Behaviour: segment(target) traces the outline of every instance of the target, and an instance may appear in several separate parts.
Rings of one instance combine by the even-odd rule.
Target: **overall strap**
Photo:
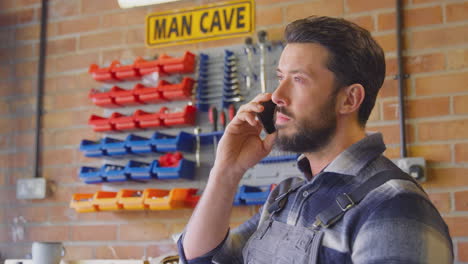
[[[300,187],[304,185],[305,181],[301,181],[294,184],[285,192],[276,197],[274,201],[268,208],[268,213],[272,215],[282,210],[286,204],[289,195]]]
[[[370,192],[390,180],[397,179],[412,181],[422,190],[422,189],[416,181],[406,173],[400,170],[384,170],[371,177],[351,192],[342,194],[336,197],[336,203],[332,203],[332,205],[318,214],[313,225],[315,228],[322,227],[326,228],[340,220],[347,211],[358,203]]]

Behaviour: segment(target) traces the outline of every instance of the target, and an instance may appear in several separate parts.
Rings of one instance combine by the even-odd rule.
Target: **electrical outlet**
[[[412,157],[410,158],[404,158],[396,159],[392,160],[398,167],[415,179],[420,182],[425,182],[427,178],[426,167],[426,162],[424,158],[422,157]]]
[[[46,180],[45,178],[27,178],[25,179],[18,179],[17,181],[16,192],[17,199],[44,199],[46,196],[46,191],[47,187]]]

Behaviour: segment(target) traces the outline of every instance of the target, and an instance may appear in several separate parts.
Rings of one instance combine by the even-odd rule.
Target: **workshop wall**
[[[99,135],[86,124],[90,115],[103,113],[101,109],[94,106],[87,97],[89,90],[97,85],[86,71],[91,63],[102,65],[116,59],[120,60],[165,53],[179,55],[186,50],[195,51],[243,43],[243,38],[230,39],[164,48],[146,49],[144,43],[145,15],[152,12],[184,8],[217,1],[183,1],[146,8],[120,9],[116,0],[50,0],[43,124],[41,137],[43,148],[41,155],[41,175],[52,182],[52,193],[46,200],[28,201],[15,199],[15,184],[17,179],[32,177],[34,133],[34,94],[36,89],[40,26],[40,0],[1,0],[0,8],[0,259],[22,257],[29,253],[32,240],[63,241],[67,249],[67,259],[106,258],[137,258],[158,256],[175,250],[170,235],[181,231],[192,213],[189,209],[170,211],[147,212],[78,214],[68,206],[72,193],[97,191],[99,187],[82,184],[77,176],[79,167],[85,165],[99,165],[100,161],[84,157],[77,149],[81,138],[98,139]],[[448,223],[454,243],[457,263],[468,262],[468,142],[468,0],[405,0],[405,68],[410,77],[406,80],[409,155],[426,157],[429,169],[428,181],[424,185],[433,201]],[[256,0],[256,30],[267,29],[270,39],[281,40],[283,27],[292,20],[315,14],[342,17],[349,19],[368,29],[385,50],[387,58],[387,77],[368,125],[369,130],[383,132],[388,148],[386,154],[393,159],[399,156],[399,139],[397,81],[393,79],[397,72],[394,0],[289,0]],[[235,207],[231,221],[234,226],[246,220],[257,211],[258,206]]]

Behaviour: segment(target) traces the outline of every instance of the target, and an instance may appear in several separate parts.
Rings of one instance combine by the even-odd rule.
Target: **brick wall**
[[[144,45],[144,19],[146,14],[157,11],[177,9],[215,1],[184,1],[152,7],[120,10],[116,0],[50,0],[47,53],[43,124],[41,137],[44,147],[41,155],[42,175],[52,182],[52,195],[45,200],[35,201],[15,200],[15,184],[17,179],[32,177],[32,145],[34,141],[34,94],[36,83],[39,41],[40,0],[1,0],[0,5],[0,242],[0,252],[3,257],[22,257],[30,251],[31,240],[63,240],[67,248],[67,258],[137,258],[154,256],[174,250],[170,235],[181,230],[191,214],[191,210],[160,212],[77,214],[67,207],[71,193],[83,191],[92,192],[96,187],[85,186],[77,180],[77,170],[80,166],[97,164],[95,160],[84,158],[76,148],[82,138],[98,138],[86,124],[90,113],[98,113],[98,108],[91,105],[86,96],[95,83],[86,72],[90,63],[106,64],[115,59],[132,59],[164,52],[180,54],[181,50],[201,50],[219,46],[244,43],[242,38],[214,41],[169,48],[147,49]],[[410,156],[423,156],[428,160],[429,180],[424,186],[448,223],[454,241],[457,263],[468,262],[468,135],[468,0],[405,0],[405,67],[410,76],[406,81],[409,152]],[[399,154],[397,82],[393,77],[396,72],[396,53],[394,0],[289,0],[256,0],[257,29],[266,29],[272,39],[281,39],[283,27],[292,20],[314,14],[344,17],[361,25],[369,30],[386,51],[388,75],[371,118],[369,129],[383,131],[388,146],[387,155],[395,159]],[[250,217],[259,208],[251,207],[235,208],[232,218],[233,224],[238,224]],[[24,220],[24,238],[15,242],[11,227],[21,216]]]

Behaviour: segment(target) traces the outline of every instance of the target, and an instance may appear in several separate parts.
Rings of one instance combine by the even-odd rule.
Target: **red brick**
[[[468,177],[466,177],[468,170],[467,168],[428,168],[428,181],[422,184],[424,188],[448,188],[455,187],[460,188],[458,187],[468,186]]]
[[[408,148],[409,152],[409,156],[414,157],[423,157],[425,158],[427,162],[451,162],[451,150],[450,145],[413,145]]]
[[[458,242],[458,261],[464,262],[468,262],[468,242]]]
[[[280,26],[278,27],[274,27],[266,29],[268,36],[269,39],[272,40],[283,40],[284,38],[284,31],[285,27],[284,26]]]
[[[66,253],[64,257],[65,260],[70,260],[89,259],[93,259],[94,257],[93,252],[93,248],[95,247],[89,246],[76,246],[66,245],[65,248]]]
[[[404,57],[404,62],[405,72],[409,74],[428,72],[439,71],[445,69],[445,56],[439,52],[434,54],[427,54],[409,57]]]
[[[100,139],[100,135],[95,133],[89,128],[75,128],[77,129],[63,130],[58,131],[43,133],[42,136],[42,143],[44,147],[59,146],[67,146],[74,145],[78,146],[82,139],[96,140]]]
[[[369,1],[366,0],[346,0],[346,4],[349,10],[349,12],[360,12],[373,10],[385,8],[393,8],[395,4],[396,3],[392,0]]]
[[[90,87],[96,87],[96,83],[87,71],[84,73],[78,74],[74,73],[70,75],[63,75],[45,78],[45,89],[44,91],[46,95],[55,95],[59,92],[66,92],[64,91],[73,92],[77,92],[81,91],[85,92],[89,92]],[[94,60],[90,63],[94,63],[98,62],[98,55],[97,53],[90,57]],[[70,60],[74,56],[67,56]],[[84,62],[83,65],[87,65]]]
[[[461,3],[447,4],[446,9],[446,17],[448,22],[451,22],[468,20],[467,13],[468,15],[468,2],[463,2],[465,3]]]
[[[397,67],[398,67],[397,63],[397,59],[395,58],[386,58],[385,62],[386,68],[386,76],[394,76],[396,75],[398,70]]]
[[[285,7],[285,21],[293,21],[297,19],[301,19],[312,15],[337,16],[343,16],[344,12],[343,0],[320,0],[318,1],[301,3],[297,4],[291,4]]]
[[[381,120],[380,106],[380,102],[377,101],[368,119],[368,123]]]
[[[169,254],[176,253],[177,251],[177,245],[176,247],[175,243],[165,244],[156,244],[155,246],[153,242],[153,245],[147,247],[146,251],[148,257],[156,257]]]
[[[54,55],[72,52],[76,50],[76,39],[74,38],[64,38],[66,39],[49,40],[47,43],[47,54],[50,55]]]
[[[419,124],[418,135],[419,140],[426,141],[442,140],[461,139],[468,139],[468,120],[455,120],[453,121],[447,121],[427,122]]]
[[[449,231],[452,238],[455,237],[463,237],[468,236],[468,230],[466,227],[468,224],[468,217],[445,217],[444,219],[449,228]]]
[[[428,195],[433,204],[434,204],[440,213],[447,213],[451,211],[451,202],[450,193],[429,193]]]
[[[30,166],[31,163],[32,165],[32,155],[31,153],[23,152],[16,152],[18,153],[5,154],[1,155],[0,162],[0,168],[22,168]]]
[[[133,246],[129,245],[121,246],[105,245],[107,246],[102,246],[96,247],[96,258],[101,259],[140,259],[145,255],[144,252],[145,249],[144,246]]]
[[[283,22],[283,11],[282,7],[273,7],[271,8],[266,8],[258,9],[256,12],[256,26],[260,27],[265,26],[267,26],[277,24],[282,24]]]
[[[33,25],[28,25],[15,28],[15,32],[14,33],[15,39],[20,41],[25,40],[35,40],[39,41],[40,33],[40,26],[35,24]]]
[[[124,48],[112,49],[106,50],[102,52],[102,61],[106,64],[112,62],[113,60],[117,60],[124,61],[122,60],[132,61],[139,56],[142,57],[148,56],[147,49],[144,47],[141,47],[137,48]],[[134,34],[139,34],[139,33],[131,31],[127,31],[127,37],[126,35],[127,41],[135,41],[130,39],[129,35]]]
[[[69,240],[69,227],[67,226],[53,225],[55,226],[29,226],[27,232],[29,241],[42,241],[46,242],[59,241],[65,241]]]
[[[466,95],[462,96],[455,96],[454,99],[454,110],[455,114],[467,114],[468,112],[468,96]]]
[[[468,191],[461,191],[455,193],[455,210],[458,211],[468,211]]]
[[[117,238],[117,227],[112,225],[95,225],[91,226],[85,225],[87,226],[81,225],[83,226],[71,226],[71,240],[78,241],[115,241]]]
[[[458,144],[455,144],[455,161],[458,162],[468,162],[468,143],[462,143]]]
[[[441,97],[439,98],[427,98],[421,99],[407,100],[405,104],[405,112],[407,118],[415,118],[432,117],[450,115],[450,98],[446,97]],[[383,103],[383,116],[384,120],[397,120],[399,117],[399,102],[395,101],[388,101]],[[431,108],[426,106],[431,105]]]
[[[73,193],[77,192],[75,187],[68,186],[64,185],[60,185],[60,186],[55,182],[48,182],[48,186],[50,191],[47,196],[46,199],[40,200],[40,202],[49,202],[58,203],[69,204],[70,201]]]
[[[76,176],[78,173],[78,169],[76,168],[71,167],[67,167],[65,168],[46,168],[42,169],[42,176],[48,180],[57,182],[61,184],[67,183],[71,183],[76,182]],[[71,162],[67,162],[63,164],[68,164]]]
[[[15,65],[15,77],[35,77],[37,76],[38,68],[38,60],[34,60],[32,61],[20,62],[16,64]]]
[[[8,228],[5,226],[0,226],[0,242],[7,242],[9,241],[9,237]]]
[[[384,137],[384,140],[386,144],[395,144],[400,142],[400,135],[399,133],[400,129],[398,124],[394,125],[377,125],[379,126],[372,125],[371,127],[370,123],[367,128],[368,131],[377,131],[382,133]],[[406,131],[407,135],[406,139],[408,143],[413,142],[414,140],[414,130],[411,125],[407,125]]]
[[[24,24],[33,22],[38,20],[36,17],[36,13],[34,8],[27,8],[29,9],[24,9],[2,13],[2,16],[0,16],[0,27],[5,26],[10,26]]]
[[[96,13],[100,13],[113,10],[116,9],[121,9],[118,5],[117,1],[107,0],[96,1],[92,0],[82,0],[81,6],[81,10],[83,14]]]
[[[443,22],[442,14],[442,10],[440,6],[436,6],[432,7],[428,7],[413,9],[406,9],[404,12],[404,26],[405,28],[421,26],[427,25],[440,24]],[[387,30],[394,30],[396,27],[396,23],[395,12],[391,13],[383,13],[378,16],[378,31]]]
[[[271,5],[279,3],[292,2],[295,0],[257,0],[255,1],[256,5]]]
[[[50,129],[59,128],[66,128],[71,126],[75,124],[74,120],[72,118],[74,113],[72,111],[68,111],[66,112],[56,112],[46,113],[43,117],[43,127],[46,128]]]
[[[428,3],[437,2],[441,2],[444,0],[412,0],[413,4],[421,4]]]
[[[236,38],[229,38],[210,41],[201,42],[196,44],[189,44],[182,46],[175,46],[169,47],[173,50],[188,50],[192,49],[189,47],[199,47],[196,49],[208,49],[217,47],[221,47],[231,45],[240,45],[244,43],[245,39],[244,37],[238,37]],[[270,38],[270,34],[268,34],[270,40],[273,38]]]
[[[146,40],[146,36],[144,31],[143,31],[139,28],[135,29],[129,29],[129,30],[125,32],[125,43],[130,44],[139,44],[143,45],[144,44]]]
[[[148,14],[147,9],[143,8],[132,8],[134,9],[129,9],[124,12],[120,13],[113,13],[102,16],[102,27],[107,28],[118,27],[118,28],[131,26],[136,25],[145,25],[146,14]],[[144,31],[141,27],[139,31]]]
[[[88,70],[90,65],[97,62],[99,59],[99,55],[95,51],[91,53],[76,53],[69,55],[59,57],[54,60],[55,68],[54,72],[62,72],[81,69],[84,70]]]
[[[441,28],[433,29],[421,31],[417,31],[412,33],[410,39],[410,49],[418,50],[421,49],[447,47],[455,45],[460,45],[464,44],[468,42],[468,26],[455,26],[457,27]]]
[[[391,33],[393,34],[389,34],[374,36],[373,37],[382,48],[384,51],[385,52],[389,52],[396,51],[397,42],[396,41],[395,34]]]
[[[439,75],[433,75],[425,77],[416,78],[415,83],[415,87],[416,95],[427,95],[448,94],[462,92],[466,92],[466,83],[468,83],[468,71],[463,73],[455,73]]]
[[[79,14],[80,1],[78,0],[69,0],[65,1],[55,1],[50,3],[49,6],[49,15],[50,19],[54,19],[59,18],[74,16]]]
[[[56,165],[71,164],[74,159],[74,158],[76,151],[75,149],[49,149],[51,150],[46,150],[42,152],[41,159],[41,165],[44,167]]]
[[[379,92],[378,97],[379,98],[395,97],[398,96],[398,81],[392,78],[387,78],[384,82]]]
[[[165,224],[159,223],[145,223],[144,225],[140,224],[129,224],[120,226],[120,234],[119,238],[123,241],[150,241],[166,239],[170,236],[168,228]]]
[[[374,20],[372,16],[360,16],[358,17],[346,17],[344,18],[364,28],[370,32],[375,31]]]
[[[468,49],[462,50],[464,49],[459,49],[461,50],[449,50],[447,54],[447,69],[460,69],[468,67]]]
[[[49,218],[48,219],[49,222],[55,224],[53,223],[60,222],[68,222],[73,221],[77,219],[76,212],[71,208],[67,205],[68,206],[49,206],[48,209],[47,213]]]
[[[85,32],[91,32],[100,28],[100,17],[98,16],[91,16],[93,17],[89,17],[81,18],[79,17],[75,19],[63,21],[58,22],[57,27],[57,34],[60,35],[64,35]]]

